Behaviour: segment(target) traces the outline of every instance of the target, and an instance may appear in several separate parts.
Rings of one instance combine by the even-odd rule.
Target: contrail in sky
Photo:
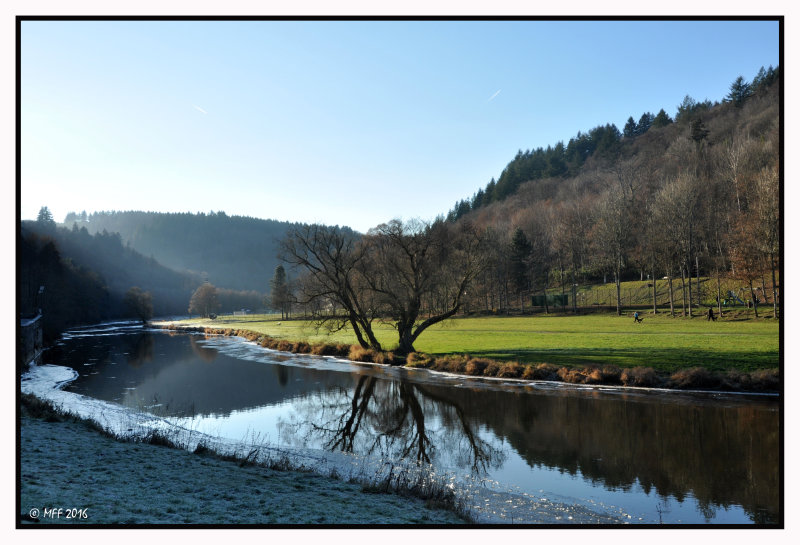
[[[487,101],[487,102],[491,101],[499,95],[501,91],[501,89],[498,89]]]
[[[202,108],[196,105],[193,105],[194,108],[204,114],[207,114],[207,112]]]

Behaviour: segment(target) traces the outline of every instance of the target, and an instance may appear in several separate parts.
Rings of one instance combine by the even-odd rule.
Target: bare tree
[[[616,309],[617,315],[621,315],[621,276],[633,239],[632,231],[631,208],[628,200],[622,192],[608,191],[598,205],[598,211],[596,228],[594,232],[594,239],[598,255],[613,270],[616,288]]]
[[[682,283],[689,274],[688,315],[692,316],[691,279],[690,275],[692,260],[695,251],[696,223],[698,211],[698,183],[696,177],[687,171],[672,179],[667,181],[662,189],[656,196],[656,201],[654,213],[657,217],[655,221],[659,228],[661,235],[659,244],[663,254],[667,259],[671,287],[671,276],[674,270],[672,264],[677,263],[681,273]],[[684,303],[684,315],[688,314]]]
[[[777,168],[763,168],[756,178],[755,191],[757,198],[755,207],[758,219],[755,230],[754,235],[771,271],[773,306],[773,317],[778,319],[778,292],[776,278],[776,270],[778,266],[778,260],[780,253],[781,236],[780,223],[780,201],[779,174]]]
[[[361,269],[366,284],[379,303],[383,320],[391,322],[398,332],[398,352],[403,354],[413,352],[413,344],[424,330],[455,315],[459,311],[469,286],[485,265],[481,233],[466,221],[456,226],[442,222],[432,224],[416,220],[405,222],[393,220],[370,230],[365,240],[370,249]],[[434,306],[423,304],[429,299],[439,302]]]
[[[329,305],[331,312],[318,314],[317,324],[332,331],[341,330],[348,325],[352,328],[360,345],[365,348],[382,349],[372,329],[372,325],[378,314],[378,307],[365,291],[361,274],[368,250],[360,236],[348,229],[313,224],[297,227],[290,231],[281,243],[280,258],[292,265],[300,267],[307,274],[298,281],[300,304],[307,304],[321,300]]]
[[[300,284],[303,301],[325,300],[343,311],[324,313],[317,320],[335,331],[348,325],[353,328],[361,347],[383,350],[372,329],[376,320],[393,324],[399,333],[398,352],[405,354],[414,351],[413,343],[425,329],[451,317],[459,311],[470,284],[483,267],[482,236],[468,222],[461,222],[456,226],[442,222],[431,224],[420,221],[394,221],[375,227],[364,237],[340,228],[315,225],[294,229],[282,243],[282,259],[302,268],[308,273]]]

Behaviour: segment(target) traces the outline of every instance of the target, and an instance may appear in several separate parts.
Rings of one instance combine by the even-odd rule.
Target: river
[[[117,406],[126,414],[144,414],[200,435],[240,444],[265,444],[316,460],[349,460],[363,468],[414,467],[448,479],[482,522],[627,524],[773,524],[780,519],[780,402],[776,396],[668,392],[468,378],[433,372],[353,363],[329,357],[288,354],[265,349],[241,339],[143,329],[139,326],[112,324],[73,330],[44,355],[45,369],[68,371],[60,385],[73,406],[104,403],[106,417]],[[23,391],[36,382],[23,380]]]

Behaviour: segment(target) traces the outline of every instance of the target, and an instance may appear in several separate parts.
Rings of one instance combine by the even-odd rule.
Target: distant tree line
[[[187,314],[187,304],[194,290],[204,283],[199,275],[174,271],[162,265],[152,257],[146,257],[122,242],[122,236],[104,230],[91,235],[85,226],[74,222],[71,228],[58,227],[47,207],[42,207],[35,221],[22,221],[18,243],[18,304],[22,317],[32,317],[42,310],[46,336],[51,342],[66,328],[80,324],[95,323],[106,319],[131,318],[145,321],[155,316],[182,315]],[[227,312],[240,309],[259,309],[264,307],[264,294],[253,290],[238,290],[219,288],[220,308]]]
[[[64,219],[64,226],[69,227],[75,224],[93,234],[106,232],[119,234],[124,244],[146,256],[151,256],[163,265],[177,271],[190,271],[202,278],[227,289],[253,291],[265,293],[269,290],[270,276],[263,271],[273,271],[280,262],[276,257],[279,242],[293,223],[239,216],[231,216],[222,211],[205,213],[169,213],[134,211],[112,211],[88,213],[69,212]]]

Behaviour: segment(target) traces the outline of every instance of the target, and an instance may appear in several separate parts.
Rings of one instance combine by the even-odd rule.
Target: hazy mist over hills
[[[278,242],[294,224],[292,223],[238,216],[228,216],[224,212],[198,213],[164,213],[133,211],[93,212],[84,219],[82,214],[68,214],[64,223],[69,228],[74,222],[80,227],[85,226],[90,234],[106,231],[119,233],[123,243],[145,256],[151,256],[163,265],[178,271],[188,271],[219,287],[267,292],[275,267],[280,263],[277,257]]]

